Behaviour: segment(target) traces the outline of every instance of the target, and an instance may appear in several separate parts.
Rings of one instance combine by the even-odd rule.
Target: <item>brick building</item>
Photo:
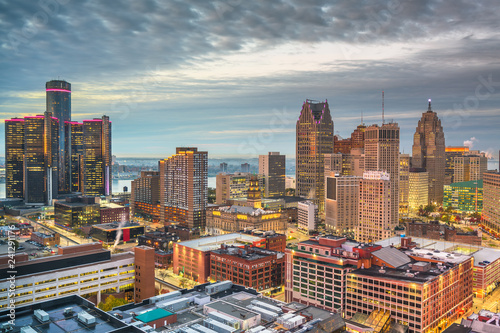
[[[216,281],[225,280],[229,280],[236,284],[238,284],[253,288],[260,291],[266,289],[278,287],[284,284],[284,274],[285,260],[284,253],[253,247],[246,246],[243,248],[222,245],[220,249],[211,251],[210,258],[210,279]]]
[[[38,232],[32,232],[31,235],[31,240],[40,244],[51,247],[52,246],[59,245],[60,243],[60,236],[58,233],[50,234]]]
[[[437,240],[441,239],[440,230],[441,232],[441,226],[438,221],[430,221],[429,223],[425,223],[421,222],[412,221],[406,223],[406,235],[410,237],[417,237],[433,239]]]
[[[100,212],[101,224],[105,223],[120,222],[126,222],[130,221],[130,214],[129,207],[116,204],[117,203],[107,203],[100,206]]]

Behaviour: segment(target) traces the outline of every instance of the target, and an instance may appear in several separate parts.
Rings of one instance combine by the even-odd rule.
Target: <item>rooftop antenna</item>
[[[363,118],[363,111],[361,111],[361,125],[364,125]]]
[[[384,91],[382,91],[382,124],[385,124],[384,109]]]

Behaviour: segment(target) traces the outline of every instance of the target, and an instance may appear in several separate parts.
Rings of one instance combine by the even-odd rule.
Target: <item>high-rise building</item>
[[[328,101],[315,103],[307,99],[303,106],[299,118],[296,125],[296,195],[314,200],[320,211],[324,211],[324,154],[328,154],[333,153],[334,138],[333,133],[334,127],[328,103]]]
[[[51,206],[53,198],[57,197],[58,191],[57,181],[58,169],[58,140],[57,142],[59,128],[58,119],[52,116],[52,112],[45,112],[43,116],[32,116],[24,118],[25,131],[24,136],[24,198],[26,203],[46,204]]]
[[[165,222],[170,221],[175,221],[180,222],[191,228],[205,229],[206,220],[206,208],[208,192],[207,183],[208,161],[208,153],[199,151],[198,148],[188,147],[176,148],[176,154],[166,159],[159,161],[160,189],[161,221]]]
[[[241,165],[241,172],[246,173],[250,172],[250,164],[248,163],[244,163],[242,164]]]
[[[340,153],[332,153],[330,154],[324,154],[324,171],[325,177],[327,177],[332,173],[340,175],[343,175],[343,158],[344,154]]]
[[[487,164],[488,160],[485,153],[480,153],[477,151],[472,151],[462,156],[458,156],[454,157],[454,182],[475,181],[479,180],[483,178],[483,173],[487,171]]]
[[[391,237],[394,233],[394,229],[398,225],[399,221],[394,222],[391,218],[393,197],[391,194],[391,185],[390,176],[387,172],[375,171],[368,171],[363,174],[363,179],[360,180],[359,191],[359,223],[356,232],[356,240],[362,242],[375,242],[379,240]]]
[[[400,129],[397,123],[388,123],[381,126],[376,125],[372,125],[366,128],[365,132],[364,161],[364,169],[367,171],[383,171],[389,173],[390,177],[390,226],[396,226],[399,222],[399,157]]]
[[[226,204],[228,200],[241,199],[247,197],[248,191],[250,184],[250,180],[253,175],[249,173],[243,173],[237,172],[233,174],[220,173],[216,175],[216,204]],[[259,188],[264,189],[265,187],[265,181],[264,176],[258,175]]]
[[[286,156],[282,155],[278,152],[269,152],[268,155],[259,155],[259,174],[264,175],[265,181],[264,197],[268,197],[285,196],[285,170]]]
[[[399,174],[400,172],[399,179],[399,211],[400,215],[408,216],[409,200],[409,175],[410,163],[411,159],[409,154],[400,154],[399,159],[399,167],[400,165]]]
[[[222,164],[221,162],[219,168],[220,172],[225,173],[228,171],[228,164],[224,162]]]
[[[487,227],[492,229],[497,232],[500,232],[500,172],[493,171],[489,171],[484,173],[483,178],[483,207],[482,216],[484,223]]]
[[[24,160],[24,119],[20,118],[14,118],[5,120],[5,152],[6,174],[6,198],[24,198],[24,183],[23,179],[24,173],[24,166],[23,168]]]
[[[67,142],[69,141],[68,145],[70,146],[69,151],[71,156],[70,159],[71,173],[70,177],[71,187],[71,192],[83,192],[83,151],[83,123],[75,122],[69,122],[65,123],[66,137],[67,139],[70,138]]]
[[[326,177],[325,188],[326,195],[325,198],[325,228],[330,231],[341,233],[354,232],[358,225],[359,215],[358,213],[360,177],[352,176],[338,176],[333,172],[328,176]]]
[[[450,147],[445,147],[445,160],[446,158],[445,167],[445,184],[449,185],[450,184],[454,182],[455,182],[454,177],[454,161],[455,157],[460,156],[466,155],[469,151],[469,147],[465,146],[464,147],[458,146],[459,147],[453,146],[448,146]]]
[[[54,80],[46,82],[46,111],[51,112],[53,116],[59,120],[58,125],[58,163],[57,167],[59,179],[55,182],[58,186],[59,192],[63,193],[67,193],[71,191],[71,185],[70,181],[71,177],[71,154],[70,150],[71,144],[71,137],[67,137],[67,133],[65,130],[65,123],[71,121],[71,84],[62,80]]]
[[[419,120],[414,137],[412,152],[412,167],[417,168],[424,168],[428,173],[428,189],[429,193],[428,198],[430,202],[442,203],[443,199],[443,192],[445,173],[445,140],[443,128],[436,112],[432,111],[431,106],[431,100],[429,100],[428,110],[422,114],[422,118]]]
[[[367,127],[363,124],[360,124],[351,134],[350,138],[343,139],[336,135],[334,137],[334,153],[350,154],[353,148],[364,148],[364,133]]]
[[[97,118],[83,121],[83,195],[95,196],[110,195],[112,191],[111,159],[111,123],[106,115],[101,118]]]
[[[160,202],[159,171],[142,171],[140,177],[131,182],[131,196],[130,203],[132,216],[137,215],[155,222],[160,222],[160,213],[161,209]]]
[[[409,171],[409,194],[408,199],[409,209],[413,211],[418,210],[421,206],[424,207],[429,203],[428,194],[428,173],[425,169],[421,168],[411,168]]]

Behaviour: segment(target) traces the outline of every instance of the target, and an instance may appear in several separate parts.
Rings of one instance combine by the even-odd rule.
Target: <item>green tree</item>
[[[16,251],[17,250],[19,246],[19,242],[16,240],[9,240],[9,242],[13,242],[14,243],[14,247]]]
[[[216,201],[216,189],[214,188],[209,187],[208,190],[208,197],[207,199],[208,203],[215,203]]]
[[[85,237],[85,234],[82,229],[76,227],[72,229],[72,232],[77,235],[83,237]]]
[[[98,308],[104,311],[110,311],[114,308],[128,303],[127,302],[126,300],[122,298],[116,298],[112,295],[111,295],[106,298],[105,303],[101,302],[98,304]]]
[[[285,195],[288,196],[294,196],[295,194],[295,189],[293,188],[286,188],[285,191]]]
[[[188,287],[190,282],[189,281],[187,278],[183,277],[184,278],[181,278],[179,285],[180,288],[186,288]]]

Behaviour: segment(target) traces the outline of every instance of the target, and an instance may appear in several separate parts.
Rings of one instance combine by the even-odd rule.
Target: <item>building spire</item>
[[[432,111],[431,106],[431,99],[428,99],[428,104],[429,102],[428,108],[428,112],[431,112]]]

